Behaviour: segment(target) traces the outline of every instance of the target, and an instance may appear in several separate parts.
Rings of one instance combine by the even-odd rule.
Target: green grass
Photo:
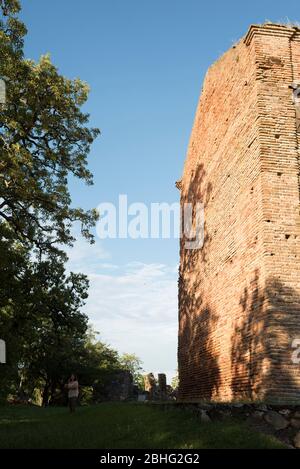
[[[271,437],[256,433],[240,422],[232,420],[209,423],[201,423],[197,418],[186,411],[177,409],[163,410],[157,407],[143,404],[115,403],[104,403],[96,406],[78,408],[75,414],[70,415],[65,408],[11,407],[0,407],[0,448],[96,448],[101,449],[130,448],[169,448],[173,449],[178,448],[196,449],[207,448],[282,448],[281,444]]]

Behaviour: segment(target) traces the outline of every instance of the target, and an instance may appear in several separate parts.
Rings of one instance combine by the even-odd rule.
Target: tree
[[[48,56],[42,57],[38,63],[24,59],[23,44],[26,28],[17,16],[20,9],[19,0],[0,0],[0,77],[6,81],[6,104],[0,106],[0,254],[1,258],[0,277],[0,324],[1,336],[7,343],[7,365],[2,368],[1,393],[17,389],[20,374],[23,380],[26,373],[52,385],[56,378],[54,368],[70,366],[71,355],[81,348],[87,325],[87,318],[79,311],[87,296],[88,281],[83,274],[66,274],[63,262],[66,258],[63,249],[64,245],[72,244],[71,226],[74,221],[80,221],[83,236],[92,242],[93,238],[90,231],[97,218],[96,210],[87,211],[72,207],[67,178],[73,176],[92,185],[92,176],[87,167],[87,157],[92,143],[99,131],[88,126],[89,116],[81,112],[81,107],[88,97],[88,86],[78,79],[70,80],[60,75]],[[62,351],[62,342],[66,345]]]
[[[1,337],[5,340],[7,348],[7,363],[0,368],[1,374],[1,382],[0,395],[5,396],[18,381],[18,369],[17,365],[24,344],[27,339],[29,330],[27,305],[29,290],[28,285],[30,277],[29,256],[29,252],[21,245],[15,241],[13,234],[5,224],[0,224],[0,249],[1,257],[0,280],[0,325]]]
[[[38,248],[39,252],[50,251],[63,253],[59,245],[72,244],[71,226],[74,221],[80,221],[83,236],[92,241],[90,230],[97,220],[96,210],[85,211],[80,208],[71,208],[71,200],[68,188],[68,176],[72,175],[88,184],[93,184],[92,175],[87,167],[87,156],[93,141],[99,133],[98,129],[88,127],[89,115],[82,113],[81,108],[88,96],[88,85],[78,79],[71,80],[60,75],[48,56],[43,56],[38,63],[24,59],[22,53],[23,37],[27,29],[14,17],[19,9],[19,2],[15,0],[1,0],[2,19],[0,23],[0,75],[6,79],[6,105],[0,108],[0,151],[1,155],[0,170],[0,219],[11,227],[18,239],[22,242]]]
[[[172,390],[177,390],[179,386],[179,380],[178,371],[177,371],[175,376],[172,378],[171,383],[171,387],[174,389]]]
[[[96,338],[96,334],[90,326],[86,335],[84,358],[79,373],[80,377],[80,381],[83,386],[89,386],[92,391],[91,397],[93,402],[99,402],[106,398],[107,391],[106,386],[111,382],[114,377],[115,373],[121,369],[120,361],[118,352],[113,349],[109,346]]]
[[[15,54],[19,57],[23,55],[23,39],[27,31],[25,26],[16,16],[20,11],[21,8],[19,0],[0,0],[0,10],[2,13],[2,17],[0,20],[0,40],[1,47],[0,49],[2,57],[6,54],[12,55]]]
[[[47,405],[50,397],[58,387],[62,385],[67,376],[78,367],[83,352],[88,318],[79,311],[87,297],[88,281],[84,275],[71,273],[67,275],[62,261],[55,256],[45,261],[34,265],[31,282],[32,288],[32,302],[26,306],[30,309],[30,316],[31,338],[26,342],[21,358],[21,373],[25,380],[35,383],[36,381],[43,382],[43,404]]]
[[[95,334],[79,314],[72,328],[62,327],[58,329],[53,327],[53,323],[46,322],[42,331],[39,329],[36,339],[29,345],[27,353],[27,361],[24,362],[22,372],[22,385],[27,396],[34,396],[34,391],[38,389],[42,396],[42,405],[62,403],[65,397],[64,384],[72,372],[79,376],[81,394],[86,388],[90,388],[90,401],[97,402],[105,397],[105,386],[110,382],[113,374],[121,369],[118,353],[105,344],[95,338]]]
[[[134,383],[140,388],[143,389],[144,387],[144,381],[142,373],[143,372],[142,363],[141,359],[135,354],[124,353],[120,358],[120,363],[122,368],[128,371],[132,374]]]
[[[36,387],[42,393],[44,406],[54,400],[57,391],[63,392],[63,386],[70,372],[79,373],[81,385],[93,387],[95,399],[101,397],[106,384],[114,372],[127,368],[138,382],[142,362],[134,355],[124,355],[121,362],[117,352],[96,339],[93,332],[88,328],[87,316],[80,311],[87,297],[88,281],[84,274],[66,273],[64,247],[73,243],[71,228],[75,221],[80,222],[82,235],[93,243],[93,237],[90,231],[97,219],[97,211],[72,207],[68,184],[68,177],[75,177],[88,184],[94,183],[87,165],[87,157],[91,145],[100,131],[89,127],[89,115],[82,112],[81,108],[88,96],[88,85],[78,79],[70,80],[60,75],[48,56],[43,56],[38,63],[24,59],[23,44],[26,28],[17,16],[20,8],[19,0],[0,0],[0,77],[6,81],[6,103],[0,107],[0,254],[1,258],[0,277],[0,330],[7,343],[8,359],[0,389],[2,393],[25,391],[28,396],[32,396]]]

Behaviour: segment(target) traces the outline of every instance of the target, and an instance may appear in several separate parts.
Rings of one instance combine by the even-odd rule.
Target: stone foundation
[[[236,419],[244,421],[254,430],[275,436],[289,448],[300,448],[300,406],[292,406],[257,404],[228,404],[198,403],[180,403],[172,404],[165,403],[160,405],[160,407],[167,410],[171,407],[188,411],[200,418],[198,423],[205,422],[221,421],[225,419]]]

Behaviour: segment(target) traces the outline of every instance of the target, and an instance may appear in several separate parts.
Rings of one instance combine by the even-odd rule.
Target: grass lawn
[[[75,414],[69,415],[66,408],[12,407],[0,407],[0,448],[96,448],[100,449],[167,448],[173,449],[178,448],[196,449],[207,448],[282,448],[281,444],[271,437],[256,433],[240,422],[231,420],[211,423],[202,423],[187,411],[176,409],[162,410],[154,406],[135,403],[105,403],[95,406],[78,408]]]

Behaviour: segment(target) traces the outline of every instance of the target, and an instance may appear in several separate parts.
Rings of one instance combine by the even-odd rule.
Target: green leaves
[[[0,41],[4,50],[9,46],[12,52],[20,56],[22,55],[23,42],[23,38],[27,32],[25,25],[15,17],[15,16],[21,9],[19,0],[0,0],[0,14],[2,11],[2,18],[0,15]]]
[[[8,362],[4,372],[15,381],[18,374],[30,376],[35,379],[57,382],[63,362],[65,372],[74,362],[74,353],[85,353],[84,341],[87,328],[87,318],[80,310],[88,295],[88,280],[84,274],[66,273],[64,245],[71,245],[74,239],[71,233],[72,224],[76,221],[80,223],[83,236],[93,243],[91,231],[99,214],[93,209],[86,211],[71,205],[71,198],[68,186],[68,177],[72,176],[89,185],[93,183],[93,177],[88,168],[87,159],[91,145],[99,133],[99,129],[89,128],[89,116],[81,111],[81,107],[88,99],[89,86],[79,79],[71,80],[61,75],[52,63],[49,55],[42,56],[37,63],[23,58],[23,41],[26,28],[16,15],[20,9],[19,0],[0,0],[0,76],[6,82],[6,102],[0,106],[0,331],[7,344]]]
[[[4,17],[5,16],[10,16],[8,15],[19,13],[20,9],[21,9],[19,0],[0,0],[0,8],[2,9]]]
[[[92,185],[92,175],[87,167],[87,157],[91,145],[100,130],[86,127],[88,116],[80,112],[80,106],[87,98],[87,85],[78,79],[73,81],[62,77],[51,63],[49,56],[44,56],[37,65],[29,61],[19,60],[13,70],[9,68],[3,72],[10,76],[7,87],[7,106],[1,111],[0,130],[0,143],[2,176],[0,180],[0,197],[3,201],[0,211],[0,219],[5,220],[11,225],[19,239],[26,239],[41,250],[58,251],[58,244],[71,244],[73,239],[70,233],[71,224],[75,221],[81,222],[83,236],[91,240],[90,229],[97,220],[97,212],[71,208],[71,199],[67,184],[67,178],[70,174]]]
[[[49,55],[42,56],[38,63],[22,58],[22,42],[26,29],[14,15],[19,11],[20,6],[18,1],[10,0],[1,0],[0,5],[3,14],[0,24],[0,76],[6,79],[7,101],[5,106],[0,107],[0,172],[0,221],[8,223],[20,241],[27,243],[45,252],[61,252],[60,245],[72,243],[73,239],[70,233],[71,226],[74,221],[80,221],[83,235],[92,242],[90,231],[97,219],[95,210],[87,211],[71,207],[71,199],[67,183],[68,177],[72,175],[87,184],[93,184],[93,179],[87,165],[87,158],[92,143],[99,133],[98,129],[88,127],[89,116],[81,111],[81,106],[87,101],[89,89],[88,85],[79,79],[71,80],[62,76],[51,62]]]

